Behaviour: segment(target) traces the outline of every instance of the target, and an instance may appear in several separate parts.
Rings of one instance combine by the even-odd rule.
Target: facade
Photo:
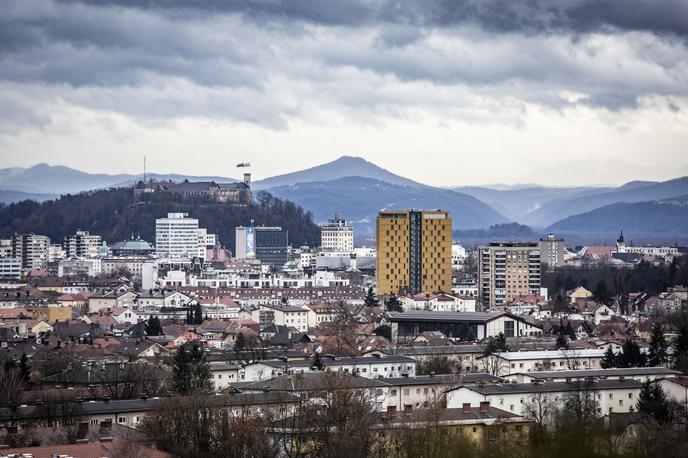
[[[559,406],[563,406],[565,399],[569,396],[587,396],[595,405],[596,414],[601,417],[610,413],[626,413],[634,411],[643,382],[635,380],[599,380],[597,381],[517,383],[463,386],[447,392],[447,408],[455,408],[466,403],[477,405],[483,402],[487,402],[496,407],[518,415],[525,415],[529,406],[538,403],[549,405],[553,415]]]
[[[20,259],[23,271],[29,271],[33,269],[43,267],[48,260],[48,251],[50,244],[50,240],[47,236],[32,234],[15,234],[12,238],[12,257]]]
[[[235,257],[238,259],[246,259],[255,258],[255,228],[252,226],[247,226],[245,227],[241,226],[235,228]]]
[[[478,265],[478,280],[480,299],[483,308],[488,309],[492,307],[504,305],[513,297],[540,294],[540,281],[541,277],[540,266],[540,250],[537,244],[526,242],[491,242],[486,246],[479,246]]]
[[[191,218],[185,213],[169,213],[166,218],[160,218],[156,219],[156,253],[158,257],[174,259],[186,259],[197,258],[205,259],[208,235],[204,229],[199,229],[198,219]]]
[[[229,183],[201,182],[190,182],[187,180],[181,183],[175,184],[166,190],[170,192],[183,195],[185,197],[209,197],[219,202],[223,202],[246,205],[251,202],[252,196],[250,185],[250,175],[245,175],[244,182]]]
[[[281,268],[286,264],[289,259],[288,231],[280,227],[255,227],[255,257],[265,264]]]
[[[22,265],[21,259],[17,258],[9,257],[0,257],[0,280],[20,280],[21,277]]]
[[[261,329],[273,325],[278,325],[282,326],[293,327],[302,332],[308,331],[308,314],[309,310],[303,308],[285,305],[262,305],[251,312],[251,319],[259,324]]]
[[[66,258],[87,257],[94,257],[98,255],[102,240],[100,235],[92,235],[87,231],[76,231],[76,233],[69,236],[65,236],[63,246]]]
[[[564,240],[556,238],[551,232],[546,238],[540,239],[539,244],[541,260],[541,263],[553,268],[560,267],[564,265],[566,249],[564,244]]]
[[[483,368],[489,367],[495,375],[504,376],[514,373],[546,371],[560,371],[584,369],[589,370],[600,369],[605,350],[599,349],[574,349],[570,350],[517,351],[503,352],[481,357]]]
[[[470,312],[405,311],[407,312],[394,314],[390,316],[393,341],[399,343],[411,341],[423,332],[430,331],[439,331],[449,338],[454,338],[466,341],[482,340],[483,338],[496,336],[502,332],[506,337],[529,336],[537,336],[542,334],[541,327],[521,317],[505,313]]]
[[[451,291],[451,279],[452,267],[451,263],[452,221],[447,211],[411,211],[383,211],[378,214],[376,235],[377,245],[377,291],[378,295],[402,294],[406,292],[413,294],[424,293],[447,292]]]
[[[335,218],[330,220],[321,226],[321,248],[325,251],[337,251],[352,252],[354,248],[354,240],[353,227],[347,221],[335,216]]]

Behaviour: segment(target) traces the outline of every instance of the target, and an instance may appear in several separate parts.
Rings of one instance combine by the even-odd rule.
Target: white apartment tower
[[[198,219],[190,218],[187,213],[168,213],[167,218],[160,218],[156,219],[156,253],[158,257],[173,259],[190,259],[196,257],[205,259],[206,251],[206,245],[209,240],[215,240],[214,235],[206,233],[206,229],[200,229]]]
[[[50,242],[49,237],[43,235],[29,234],[15,234],[12,238],[11,247],[12,245],[12,257],[21,259],[21,266],[23,271],[29,271],[33,269],[43,267],[48,260],[48,253]]]
[[[76,231],[76,233],[69,236],[65,236],[64,243],[64,247],[65,257],[69,258],[86,257],[94,257],[98,255],[102,240],[100,235],[92,235],[87,231]]]
[[[353,252],[354,247],[354,241],[353,228],[347,221],[342,219],[336,214],[334,219],[330,219],[327,223],[321,226],[321,247],[323,251]]]

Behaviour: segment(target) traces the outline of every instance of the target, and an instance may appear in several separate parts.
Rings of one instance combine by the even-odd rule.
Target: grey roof
[[[678,375],[682,372],[664,367],[637,367],[633,368],[614,368],[606,369],[584,370],[553,371],[533,372],[524,373],[526,376],[537,379],[564,379],[569,378],[571,379],[593,377],[598,378],[628,376],[626,377],[649,375]]]
[[[380,358],[372,357],[337,357],[335,360],[327,357],[322,357],[322,362],[325,367],[333,366],[352,365],[382,364],[389,363],[415,363],[415,359],[404,356],[391,355]],[[313,364],[313,358],[308,358],[304,360],[289,361],[275,360],[268,360],[258,362],[275,368],[311,367]]]
[[[496,383],[501,380],[499,377],[485,373],[469,373],[465,374],[441,374],[432,376],[428,375],[418,375],[414,377],[394,377],[381,379],[386,383],[390,385],[414,385],[443,384],[454,383],[464,385],[482,382],[491,383]]]
[[[157,409],[163,405],[167,398],[152,398],[148,399],[140,399],[78,402],[80,415],[91,415],[130,412],[143,412]],[[222,406],[233,407],[291,402],[295,402],[297,398],[287,393],[269,392],[265,393],[240,393],[210,396],[207,399],[208,405],[220,407]],[[43,416],[43,405],[24,405],[19,407],[14,411],[8,407],[0,408],[0,421],[6,421],[10,419],[18,420]],[[53,407],[60,409],[59,405]]]
[[[291,375],[283,375],[273,378],[261,381],[252,382],[240,385],[242,390],[296,391],[319,391],[325,389],[330,380],[335,380],[335,383],[341,382],[352,388],[362,388],[387,387],[387,384],[379,380],[328,371],[322,371],[318,372]]]
[[[142,251],[146,250],[150,251],[154,251],[155,249],[150,243],[144,240],[138,239],[133,240],[126,240],[115,243],[112,247],[113,250],[131,250]]]
[[[466,388],[483,395],[504,394],[514,394],[540,392],[562,392],[583,390],[586,387],[591,390],[630,389],[638,389],[642,387],[642,382],[635,380],[623,380],[613,379],[611,380],[601,380],[588,382],[578,381],[570,383],[565,382],[529,383],[517,383],[465,385],[458,388]]]
[[[523,316],[518,316],[503,312],[446,312],[424,311],[409,311],[401,313],[394,313],[389,316],[392,322],[414,321],[437,322],[463,322],[484,324],[492,320],[502,316],[506,316],[512,319],[519,321],[526,322],[532,326],[541,327],[537,324],[528,320]]]
[[[482,354],[485,350],[485,346],[481,344],[477,344],[475,345],[453,345],[431,346],[401,347],[394,350],[397,354],[404,355],[421,355],[448,354],[471,353],[475,353]]]

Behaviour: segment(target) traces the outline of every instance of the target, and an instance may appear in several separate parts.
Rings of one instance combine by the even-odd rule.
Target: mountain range
[[[253,183],[254,191],[264,190],[274,195],[294,202],[312,213],[316,222],[323,222],[337,213],[352,221],[360,235],[374,232],[376,212],[382,209],[417,208],[439,208],[448,210],[453,218],[455,230],[475,230],[509,222],[526,224],[539,231],[578,232],[613,234],[622,229],[627,233],[657,234],[676,233],[688,235],[688,207],[685,203],[688,192],[688,176],[662,182],[635,181],[616,187],[551,187],[535,185],[434,187],[395,174],[359,157],[343,156],[337,160],[303,170],[258,180]],[[50,199],[58,195],[96,189],[130,186],[140,179],[141,175],[123,174],[92,174],[66,167],[39,164],[31,168],[0,168],[0,203],[29,199],[41,201]],[[234,182],[234,178],[222,176],[192,176],[181,174],[163,174],[149,173],[148,177],[157,180]]]

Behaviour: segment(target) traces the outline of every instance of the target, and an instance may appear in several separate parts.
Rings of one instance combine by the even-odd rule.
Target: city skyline
[[[464,1],[460,2],[341,2],[336,9],[309,2],[204,2],[202,7],[170,0],[150,4],[120,0],[105,2],[47,1],[7,2],[0,7],[4,31],[0,83],[0,167],[27,166],[46,161],[96,173],[140,173],[144,154],[150,171],[202,175],[222,173],[231,176],[237,162],[252,161],[256,179],[307,168],[346,155],[361,156],[402,176],[437,186],[533,183],[549,185],[612,185],[634,180],[664,180],[688,174],[685,147],[688,143],[687,5],[679,1],[619,3],[572,0],[551,5],[547,2]]]

